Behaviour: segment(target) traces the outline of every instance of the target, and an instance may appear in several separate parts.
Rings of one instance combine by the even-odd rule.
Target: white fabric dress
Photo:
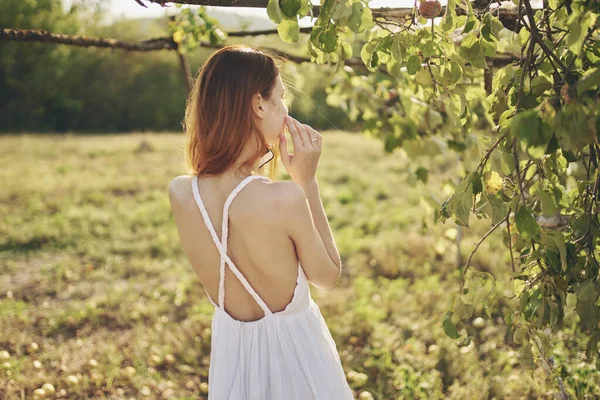
[[[299,262],[297,281],[292,300],[284,310],[273,313],[245,278],[227,255],[228,211],[235,196],[254,179],[272,180],[262,175],[250,175],[243,179],[228,197],[224,205],[222,228],[222,237],[220,241],[198,191],[197,175],[192,177],[193,194],[204,221],[220,254],[220,280],[217,305],[209,298],[215,309],[213,317],[208,389],[208,400],[353,400],[353,394],[347,382],[335,344],[318,306],[311,297],[306,276]],[[224,309],[224,285],[225,265],[226,263],[264,312],[264,317],[258,320],[247,322],[234,319]]]

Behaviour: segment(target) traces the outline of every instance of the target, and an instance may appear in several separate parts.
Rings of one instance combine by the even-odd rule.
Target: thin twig
[[[461,273],[460,288],[460,292],[462,295],[464,284],[464,278],[465,274],[471,263],[472,258],[479,247],[487,238],[492,233],[503,223],[508,221],[509,212],[501,221],[500,221],[493,226],[479,241],[471,253],[468,259],[466,266]]]
[[[544,51],[550,58],[554,59],[556,63],[560,66],[563,71],[566,72],[567,68],[557,55],[549,49],[547,45],[543,40],[539,34],[537,26],[535,22],[533,11],[531,6],[529,0],[523,0],[525,8],[530,24],[529,28],[524,22],[524,26],[529,29],[532,38]]]
[[[510,206],[508,209],[506,220],[507,224],[508,244],[509,251],[510,255],[512,270],[513,274],[515,272],[515,268],[514,257],[512,246],[512,239],[510,227],[510,221],[509,217],[511,212]]]

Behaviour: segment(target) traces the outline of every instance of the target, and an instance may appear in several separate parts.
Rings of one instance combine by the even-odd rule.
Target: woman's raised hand
[[[289,154],[287,147],[287,139],[284,132],[280,136],[280,143],[279,147],[282,162],[286,170],[294,182],[298,183],[304,187],[314,180],[322,147],[322,135],[307,124],[302,124],[290,116],[285,116],[285,123],[289,130],[294,149],[294,154]]]

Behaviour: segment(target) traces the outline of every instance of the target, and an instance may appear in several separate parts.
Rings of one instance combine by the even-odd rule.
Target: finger
[[[312,146],[316,149],[320,150],[322,146],[322,136],[319,132],[314,129],[309,125],[305,124],[303,124],[309,134]]]
[[[297,129],[290,116],[286,116],[286,125],[288,126],[294,147],[294,151],[299,148],[303,147],[303,143],[301,137],[300,137]]]
[[[286,170],[291,160],[291,155],[288,150],[287,145],[287,139],[285,133],[280,134],[280,141],[279,145],[280,157],[283,164],[286,168]]]
[[[313,147],[310,143],[310,138],[303,125],[298,121],[292,117],[291,116],[293,123],[294,123],[296,127],[303,144],[306,146]]]
[[[317,132],[311,127],[307,124],[302,124],[306,131],[308,135],[311,146],[316,148],[318,145],[319,138],[318,136],[318,132]]]

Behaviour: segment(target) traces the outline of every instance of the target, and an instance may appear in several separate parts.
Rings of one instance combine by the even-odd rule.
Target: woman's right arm
[[[298,257],[309,281],[316,287],[327,289],[335,287],[341,274],[342,264],[320,197],[318,184],[315,178],[314,182],[303,185],[292,182],[287,183],[285,198],[282,208],[282,217],[286,222],[289,237],[294,243]]]
[[[321,198],[317,179],[316,178],[302,187],[306,195],[312,216],[313,221],[328,252],[330,259],[335,263],[341,274],[341,258],[334,239],[324,208]]]
[[[289,188],[285,193],[289,200],[285,202],[284,217],[288,222],[290,228],[289,237],[294,241],[300,262],[306,273],[308,279],[313,285],[323,288],[331,288],[336,285],[340,277],[342,268],[341,261],[320,196],[318,182],[316,178],[316,171],[322,148],[322,135],[308,125],[300,123],[287,115],[286,122],[294,147],[294,155],[288,152],[285,134],[280,135],[280,151],[282,162],[293,180],[288,184]]]

